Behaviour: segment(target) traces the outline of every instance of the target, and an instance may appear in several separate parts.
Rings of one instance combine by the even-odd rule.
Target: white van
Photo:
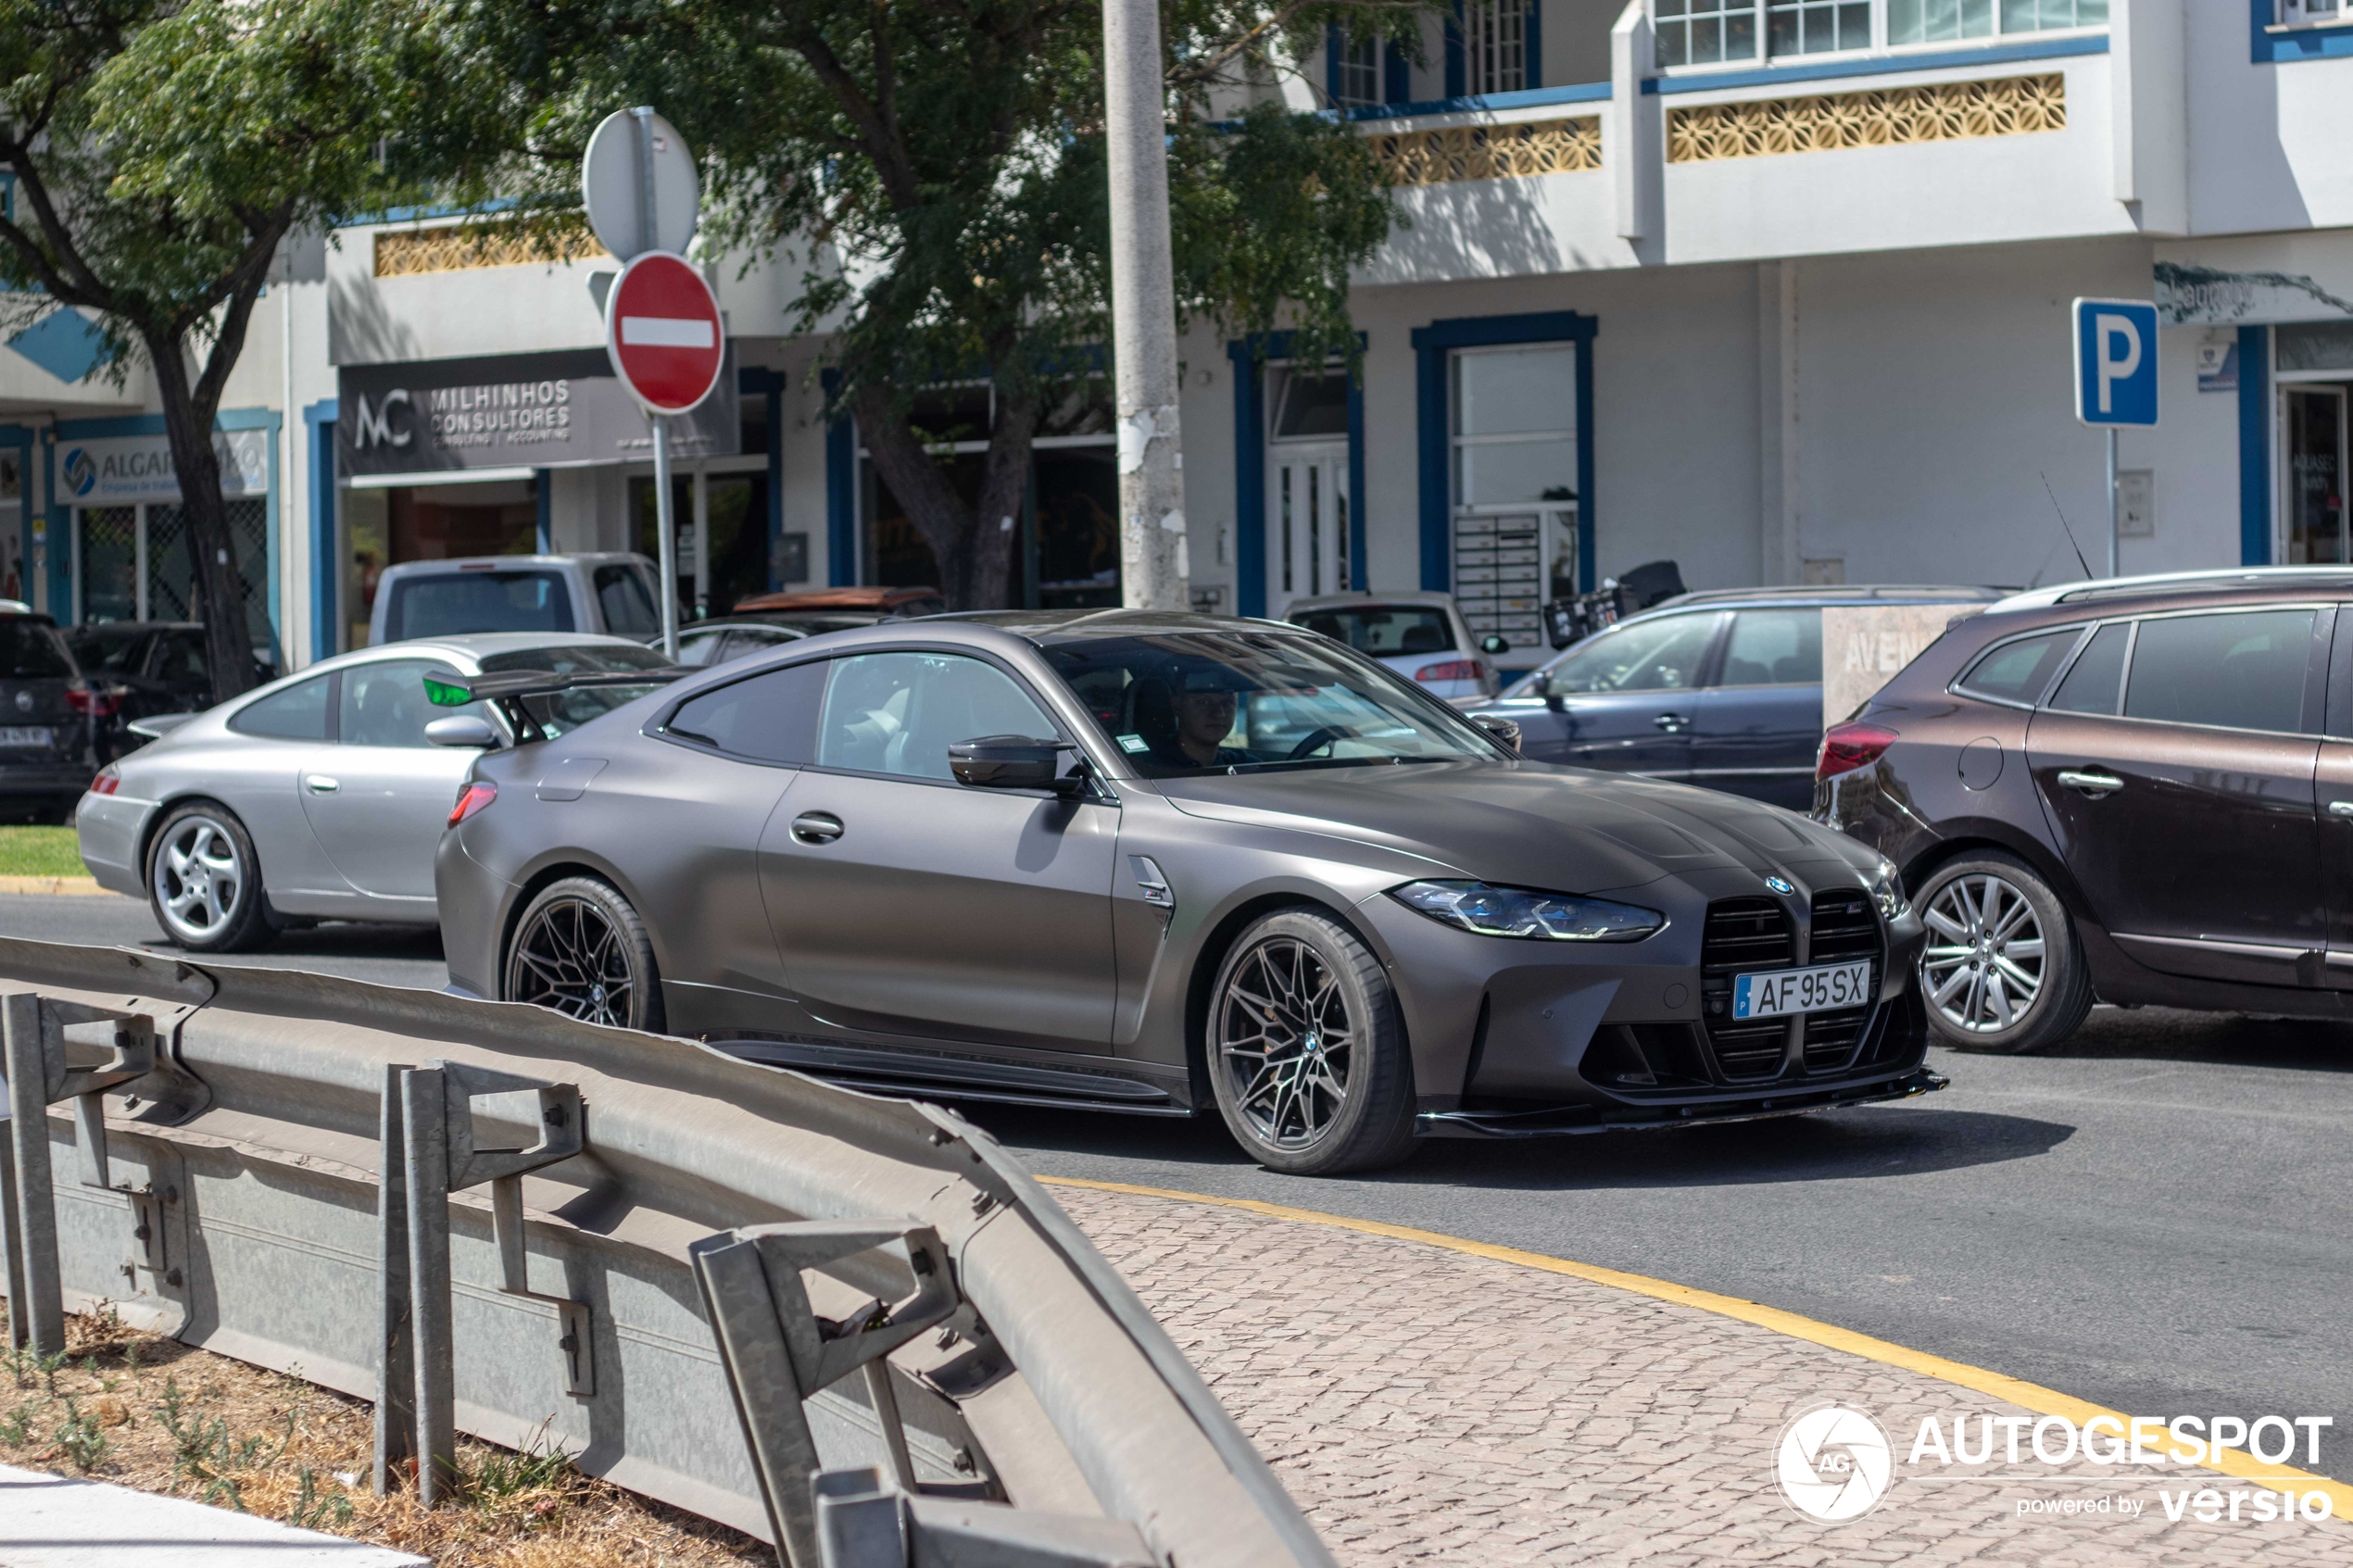
[[[635,552],[484,557],[405,562],[386,568],[379,578],[371,621],[370,643],[380,644],[426,637],[499,632],[603,633],[646,640],[661,633],[654,564]]]

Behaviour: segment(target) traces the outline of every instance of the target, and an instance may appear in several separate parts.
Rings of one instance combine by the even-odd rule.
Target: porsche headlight
[[[1908,911],[1909,906],[1897,869],[1892,862],[1882,858],[1879,862],[1870,884],[1869,894],[1882,919],[1892,923]]]
[[[1504,937],[1588,942],[1629,942],[1643,938],[1666,925],[1666,916],[1659,911],[1598,898],[1498,886],[1472,881],[1421,881],[1390,889],[1390,896],[1428,916],[1475,934]]]

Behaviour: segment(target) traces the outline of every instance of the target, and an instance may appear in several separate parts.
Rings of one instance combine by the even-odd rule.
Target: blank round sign
[[[650,414],[681,415],[702,403],[715,387],[724,360],[724,330],[717,301],[699,270],[676,255],[653,250],[636,257],[623,268],[606,296],[607,347],[617,376]]]
[[[684,252],[696,232],[698,213],[698,176],[692,154],[679,132],[658,114],[648,118],[655,211],[650,246],[643,229],[640,153],[634,114],[624,109],[608,116],[591,135],[582,164],[583,200],[593,230],[599,241],[617,257],[627,261],[647,249]]]

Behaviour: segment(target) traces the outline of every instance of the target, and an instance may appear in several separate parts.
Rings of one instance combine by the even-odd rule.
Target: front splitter
[[[1923,1067],[1897,1079],[1831,1089],[1800,1090],[1693,1105],[1663,1107],[1636,1115],[1622,1106],[1571,1105],[1517,1112],[1451,1111],[1417,1113],[1416,1135],[1427,1137],[1504,1139],[1570,1135],[1607,1132],[1663,1130],[1788,1117],[1849,1106],[1880,1103],[1921,1096],[1948,1086],[1949,1079]]]

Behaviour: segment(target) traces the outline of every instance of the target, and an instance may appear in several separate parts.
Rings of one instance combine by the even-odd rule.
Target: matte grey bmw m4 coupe
[[[1424,1135],[1499,1136],[1689,1124],[1894,1098],[1935,1088],[1913,977],[1923,932],[1889,862],[1856,842],[1779,809],[1689,787],[1521,760],[1504,722],[1476,723],[1344,645],[1276,623],[1112,610],[935,617],[834,634],[663,684],[560,736],[532,739],[531,709],[564,681],[519,675],[437,688],[436,702],[496,701],[522,738],[480,757],[437,854],[436,876],[447,960],[457,988],[715,1042],[742,1056],[888,1091],[1175,1115],[1214,1107],[1249,1154],[1270,1168],[1312,1174],[1392,1163]]]

